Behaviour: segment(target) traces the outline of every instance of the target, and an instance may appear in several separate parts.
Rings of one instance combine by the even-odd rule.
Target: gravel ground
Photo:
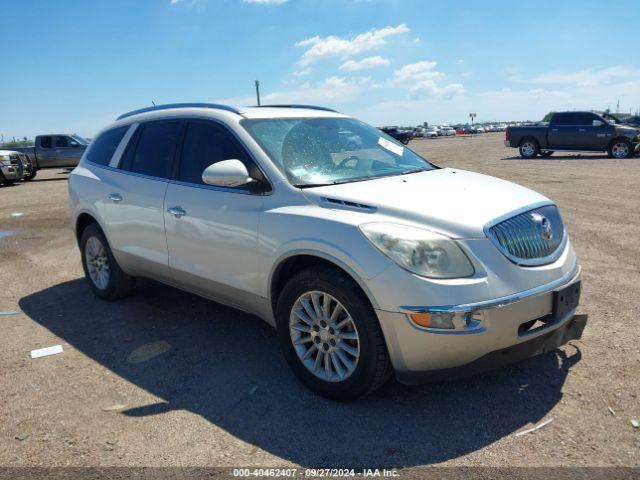
[[[440,165],[472,170],[515,181],[549,196],[560,206],[584,270],[584,292],[580,312],[590,316],[583,338],[556,352],[470,379],[410,388],[391,382],[381,392],[353,405],[336,404],[313,395],[295,381],[280,353],[274,330],[255,317],[152,282],[142,282],[135,296],[113,304],[96,300],[83,280],[77,247],[68,225],[67,175],[59,171],[42,171],[33,182],[0,188],[0,236],[8,231],[16,234],[0,239],[0,310],[16,310],[17,314],[0,316],[0,466],[286,466],[345,466],[414,467],[437,464],[476,466],[640,466],[640,432],[630,421],[640,417],[640,348],[637,341],[640,318],[640,158],[616,161],[597,155],[557,155],[548,160],[523,161],[502,145],[502,135],[487,134],[471,138],[416,140],[410,146]],[[29,357],[30,350],[62,343],[64,353],[34,360]],[[515,433],[550,419],[554,420],[536,432],[515,437]]]

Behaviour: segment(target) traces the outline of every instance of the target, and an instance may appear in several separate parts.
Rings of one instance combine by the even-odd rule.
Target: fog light
[[[419,326],[428,328],[449,329],[454,329],[455,327],[453,321],[454,314],[449,312],[439,312],[435,313],[414,313],[409,315],[412,321]]]

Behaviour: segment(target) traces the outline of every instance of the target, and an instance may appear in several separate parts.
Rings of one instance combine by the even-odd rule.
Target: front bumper
[[[20,179],[20,177],[17,170],[14,166],[1,166],[0,169],[5,179],[10,180],[15,180]]]
[[[405,313],[377,310],[393,366],[400,383],[413,384],[435,379],[452,378],[471,374],[552,350],[572,339],[580,338],[587,317],[575,317],[576,308],[565,312],[558,317],[553,316],[554,291],[576,284],[580,279],[580,270],[578,266],[567,277],[538,288],[509,297],[463,305],[442,307],[453,312],[472,312],[479,323],[473,321],[473,327],[465,330],[424,329],[414,324]],[[419,311],[419,307],[405,307],[403,311]],[[441,307],[424,307],[432,311]]]

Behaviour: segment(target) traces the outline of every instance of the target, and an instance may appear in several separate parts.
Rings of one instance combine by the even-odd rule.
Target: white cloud
[[[457,60],[458,65],[459,64],[463,64],[464,63],[464,59],[461,58]]]
[[[172,5],[174,5],[180,3],[185,2],[185,0],[171,0],[170,3]]]
[[[241,0],[246,3],[261,4],[281,4],[286,2],[288,0]]]
[[[457,95],[464,93],[464,86],[460,83],[452,83],[444,85],[439,84],[445,76],[445,74],[435,69],[437,62],[433,61],[422,61],[406,65],[401,68],[394,71],[394,84],[405,87],[416,97],[424,96],[436,98],[450,99]]]
[[[371,56],[358,61],[350,60],[345,62],[340,65],[339,70],[344,71],[355,71],[374,68],[386,65],[390,63],[389,60],[380,56]]]
[[[294,71],[293,74],[295,77],[298,77],[310,75],[312,71],[310,67],[307,67]]]
[[[271,92],[261,95],[262,104],[271,104],[306,103],[317,104],[350,102],[356,100],[366,89],[379,87],[372,82],[371,77],[352,77],[352,78],[333,76],[315,84],[306,82],[295,89]],[[255,104],[255,97],[234,97],[215,101],[219,103],[242,106]]]
[[[355,55],[380,48],[387,44],[387,38],[409,32],[410,30],[405,24],[401,24],[395,27],[389,26],[379,29],[372,29],[367,32],[359,34],[349,39],[345,39],[337,36],[332,35],[327,37],[316,36],[297,42],[295,46],[304,47],[308,47],[302,56],[300,63],[302,65],[308,65],[317,60],[328,57],[347,57]]]
[[[618,66],[596,69],[592,68],[570,72],[549,72],[538,75],[530,79],[529,82],[540,84],[571,84],[581,86],[599,85],[611,82],[611,81],[623,78],[636,78],[640,75],[640,71],[626,67]]]

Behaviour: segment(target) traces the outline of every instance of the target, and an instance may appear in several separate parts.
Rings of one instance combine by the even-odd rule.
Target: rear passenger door
[[[53,147],[53,143],[54,137],[50,135],[46,135],[37,137],[35,150],[37,159],[38,166],[42,168],[56,166],[56,158],[55,151]]]
[[[116,172],[111,175],[105,201],[105,211],[109,242],[124,270],[133,275],[145,276],[170,281],[163,209],[165,196],[172,169],[178,143],[183,127],[183,121],[167,120],[144,123],[138,126],[125,151]]]
[[[548,138],[549,148],[575,148],[579,142],[577,120],[577,113],[571,112],[567,112],[565,113],[557,113],[552,117],[548,131]]]
[[[268,188],[266,180],[246,150],[229,130],[223,125],[213,121],[193,120],[188,123],[184,137],[180,160],[175,173],[175,178],[169,184],[165,200],[165,222],[170,266],[176,282],[194,291],[252,312],[261,298],[258,280],[258,224],[263,205],[264,194]],[[202,180],[202,173],[211,164],[228,159],[237,159],[243,162],[253,178],[263,179],[262,186],[256,189],[244,186],[232,188],[207,185]]]

